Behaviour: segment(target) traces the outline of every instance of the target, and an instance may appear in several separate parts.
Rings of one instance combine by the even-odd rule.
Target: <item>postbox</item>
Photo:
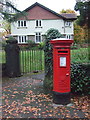
[[[70,47],[73,42],[73,40],[69,40],[69,39],[67,40],[63,38],[59,38],[61,39],[54,39],[49,42],[53,45],[53,102],[56,104],[60,104],[65,105],[70,103],[71,102],[70,99],[70,90],[71,92],[70,87]]]

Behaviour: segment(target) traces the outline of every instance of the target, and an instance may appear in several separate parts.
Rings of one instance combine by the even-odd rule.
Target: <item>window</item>
[[[26,21],[18,21],[18,27],[26,27],[27,25],[26,26]]]
[[[42,20],[36,20],[36,25],[34,26],[38,27],[42,27]]]
[[[27,43],[27,36],[18,36],[18,43]]]
[[[69,34],[63,34],[62,33],[61,38],[72,39],[72,41],[74,37],[73,34],[71,34],[67,33]]]
[[[20,27],[20,21],[18,21],[18,27]]]
[[[71,22],[70,21],[66,21],[65,24],[65,26],[71,26]]]
[[[41,33],[37,32],[39,33],[36,33],[35,37],[35,41],[36,43],[40,43],[41,41]]]
[[[71,35],[66,35],[67,40],[68,39],[71,39]]]
[[[24,26],[26,26],[26,21],[24,21]]]

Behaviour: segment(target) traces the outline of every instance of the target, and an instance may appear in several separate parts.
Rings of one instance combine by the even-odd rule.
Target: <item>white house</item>
[[[76,20],[77,17],[76,16],[73,12],[73,14],[59,14],[44,6],[39,3],[36,2],[35,4],[31,5],[31,6],[24,10],[27,14],[26,16],[22,16],[20,19],[15,22],[11,23],[11,35],[15,37],[16,37],[16,40],[17,38],[19,44],[26,44],[28,39],[29,40],[35,41],[35,43],[38,43],[44,41],[44,36],[47,30],[51,28],[53,28],[58,29],[60,33],[66,37],[68,39],[72,39],[73,37],[73,21]]]

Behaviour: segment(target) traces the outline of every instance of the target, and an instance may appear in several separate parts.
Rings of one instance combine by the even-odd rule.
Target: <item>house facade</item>
[[[68,39],[72,39],[73,37],[73,22],[76,18],[76,15],[74,14],[59,14],[40,4],[36,2],[36,3],[32,5],[23,11],[27,12],[26,13],[26,15],[21,17],[22,18],[20,18],[15,22],[11,23],[11,35],[15,37],[18,41],[19,44],[27,44],[27,41],[30,40],[34,41],[35,43],[39,43],[44,41],[44,36],[47,30],[51,28],[58,29],[61,34]]]

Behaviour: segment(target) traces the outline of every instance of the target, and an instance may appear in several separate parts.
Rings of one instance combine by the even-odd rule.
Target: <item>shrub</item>
[[[40,44],[39,42],[38,48],[40,49],[44,49],[45,45],[45,42],[41,42]]]
[[[71,49],[78,49],[78,44],[74,43],[75,44],[71,46]]]
[[[45,49],[44,47],[45,55],[45,73],[44,86],[46,89],[50,90],[51,86],[52,88],[52,83],[53,69],[53,60],[52,47],[50,43],[50,40],[55,39],[60,37],[61,35],[57,29],[52,28],[50,29],[46,32]]]
[[[16,40],[13,36],[10,36],[10,38],[9,36],[7,40]]]
[[[35,42],[31,40],[28,40],[27,42],[28,44],[27,49],[30,49],[36,46]]]
[[[83,94],[90,94],[90,86],[89,88],[90,80],[90,73],[88,73],[90,70],[90,65],[80,64],[71,64],[71,89],[72,93]]]
[[[47,30],[46,35],[46,39],[50,39],[48,40],[59,38],[61,37],[60,31],[59,33],[58,29],[50,28],[51,29]]]

